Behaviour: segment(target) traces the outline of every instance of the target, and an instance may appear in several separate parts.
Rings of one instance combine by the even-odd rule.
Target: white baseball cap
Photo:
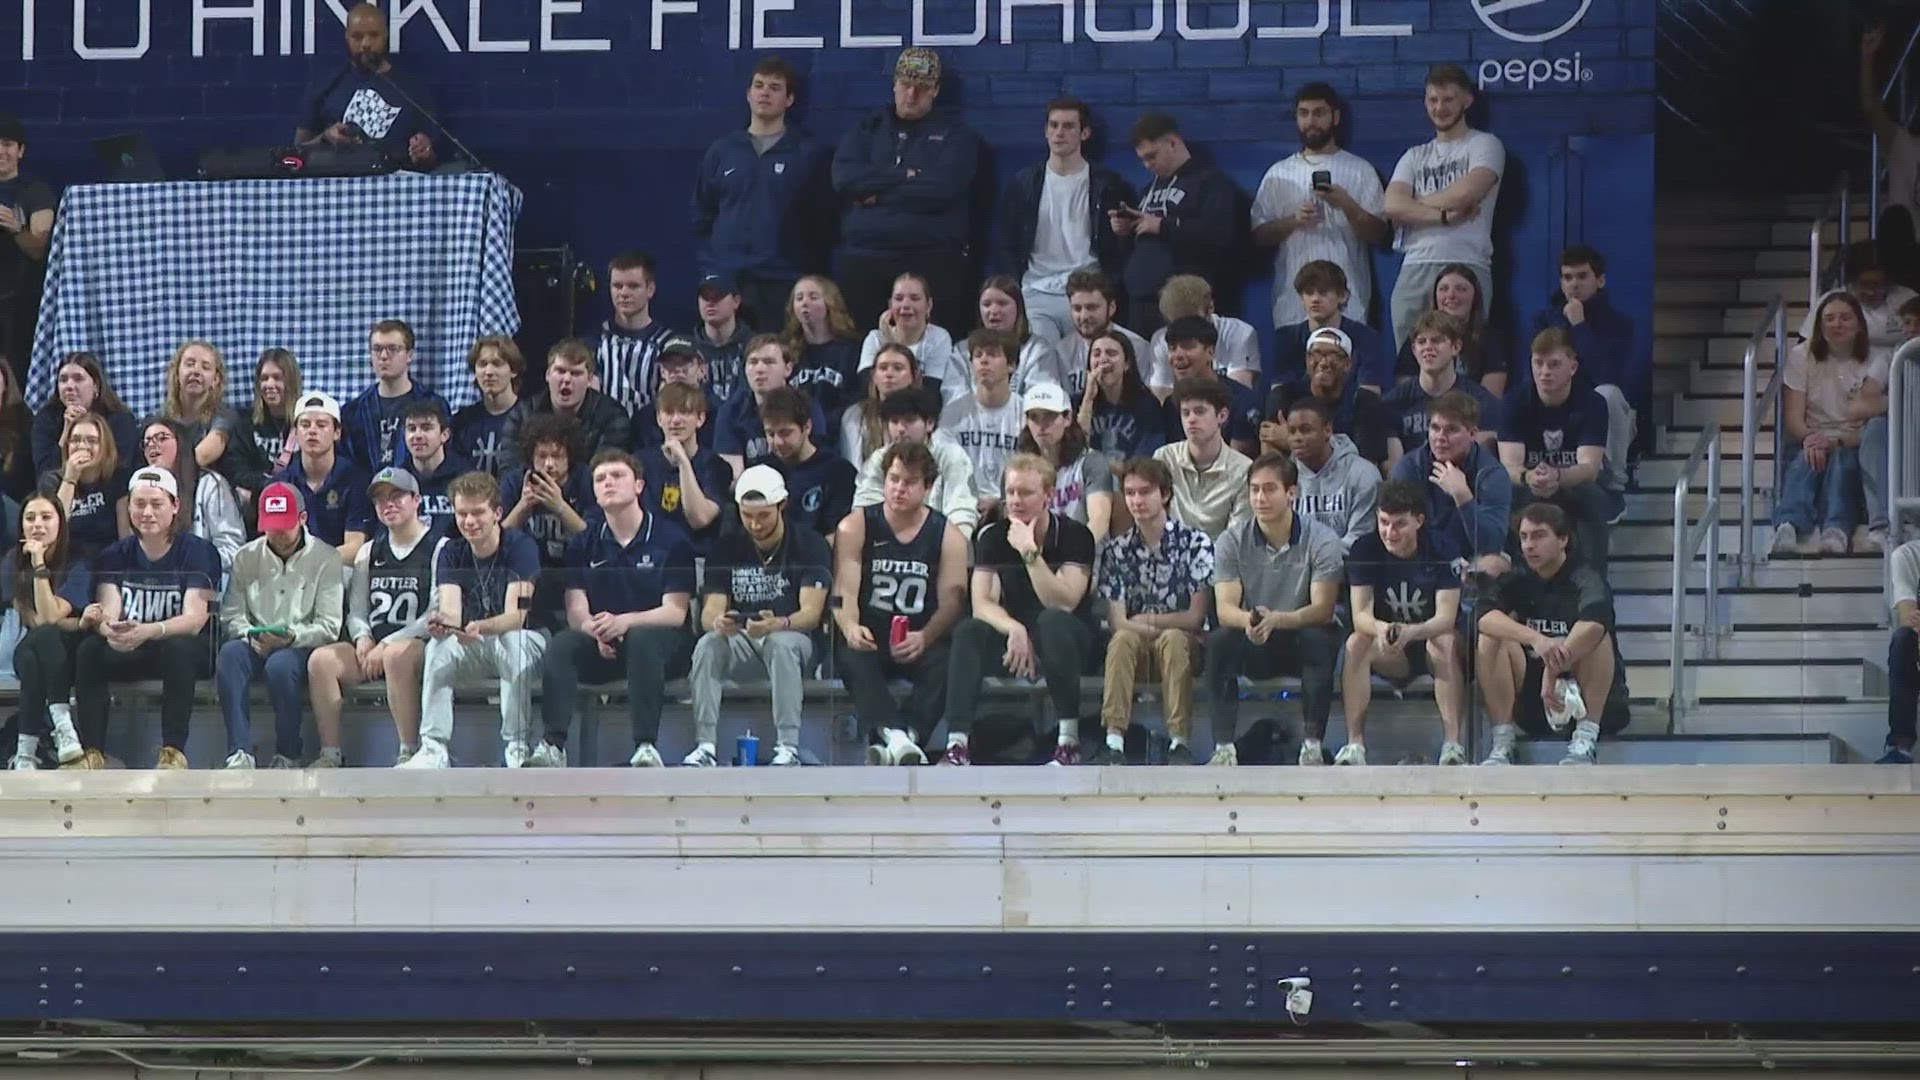
[[[1352,344],[1349,335],[1337,328],[1323,327],[1311,333],[1305,344],[1305,349],[1310,350],[1317,344],[1327,344],[1335,346],[1348,356],[1352,356]]]
[[[778,503],[786,499],[788,494],[784,478],[778,470],[769,465],[762,464],[747,468],[736,483],[736,499],[739,504],[762,506]]]
[[[1029,386],[1022,396],[1025,411],[1039,410],[1058,413],[1067,413],[1072,411],[1070,400],[1065,390],[1056,384],[1049,382],[1041,382]]]
[[[149,466],[135,471],[129,479],[128,488],[130,492],[141,487],[158,487],[177,501],[179,496],[177,480],[170,470]]]
[[[338,424],[342,418],[341,409],[336,399],[322,391],[308,391],[300,396],[293,414],[296,420],[300,416],[310,412],[320,412],[329,416]]]

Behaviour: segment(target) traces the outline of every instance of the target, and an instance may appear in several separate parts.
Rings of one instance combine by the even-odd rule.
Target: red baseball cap
[[[258,526],[262,531],[288,531],[300,526],[300,516],[304,509],[302,496],[296,487],[284,482],[276,482],[267,486],[261,493],[259,501]]]

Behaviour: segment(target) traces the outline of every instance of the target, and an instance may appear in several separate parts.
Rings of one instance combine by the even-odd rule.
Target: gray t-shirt
[[[1265,608],[1276,611],[1297,611],[1310,603],[1310,586],[1315,583],[1340,584],[1344,571],[1344,550],[1340,537],[1322,524],[1296,515],[1287,545],[1277,548],[1268,542],[1254,518],[1228,528],[1217,540],[1215,584],[1236,581],[1242,583],[1241,607],[1246,610]]]
[[[748,133],[757,155],[763,155],[773,148],[784,136],[784,132],[772,134],[762,135]]]
[[[1102,452],[1087,449],[1072,463],[1058,469],[1054,495],[1049,504],[1049,511],[1085,524],[1088,522],[1088,495],[1095,493],[1113,494],[1114,488],[1110,457]]]

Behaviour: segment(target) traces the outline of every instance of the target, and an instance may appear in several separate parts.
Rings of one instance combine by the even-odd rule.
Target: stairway
[[[1657,211],[1657,298],[1654,324],[1657,443],[1638,468],[1626,518],[1612,535],[1618,613],[1635,699],[1663,699],[1671,685],[1669,632],[1674,484],[1687,455],[1710,422],[1722,427],[1720,639],[1712,652],[1694,631],[1685,644],[1697,705],[1680,725],[1682,734],[1725,738],[1730,761],[1791,760],[1794,750],[1781,744],[1831,737],[1836,761],[1877,758],[1885,728],[1885,618],[1881,554],[1871,547],[1842,556],[1787,556],[1762,562],[1747,587],[1735,587],[1738,544],[1742,363],[1747,341],[1776,294],[1787,297],[1787,331],[1795,332],[1806,314],[1809,232],[1820,209],[1818,197],[1720,195],[1663,196]],[[1755,551],[1764,556],[1770,532],[1766,499],[1774,474],[1771,415],[1759,423]],[[1704,612],[1703,554],[1690,578],[1686,623],[1698,628]],[[1771,338],[1764,342],[1757,388],[1764,389],[1773,372]],[[1687,510],[1697,515],[1704,504],[1702,465]],[[1838,229],[1829,223],[1822,245],[1830,251]],[[1865,238],[1865,221],[1857,221],[1853,238]]]

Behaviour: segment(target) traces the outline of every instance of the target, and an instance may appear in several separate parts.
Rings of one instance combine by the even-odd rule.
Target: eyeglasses
[[[99,436],[95,435],[86,435],[76,434],[69,436],[68,442],[70,446],[77,445],[82,445],[97,446],[101,444],[101,440]]]
[[[174,441],[174,436],[170,433],[155,433],[146,436],[143,440],[143,446],[155,446]]]
[[[405,346],[390,344],[376,344],[371,347],[371,351],[374,356],[395,356],[403,354],[406,350]]]

